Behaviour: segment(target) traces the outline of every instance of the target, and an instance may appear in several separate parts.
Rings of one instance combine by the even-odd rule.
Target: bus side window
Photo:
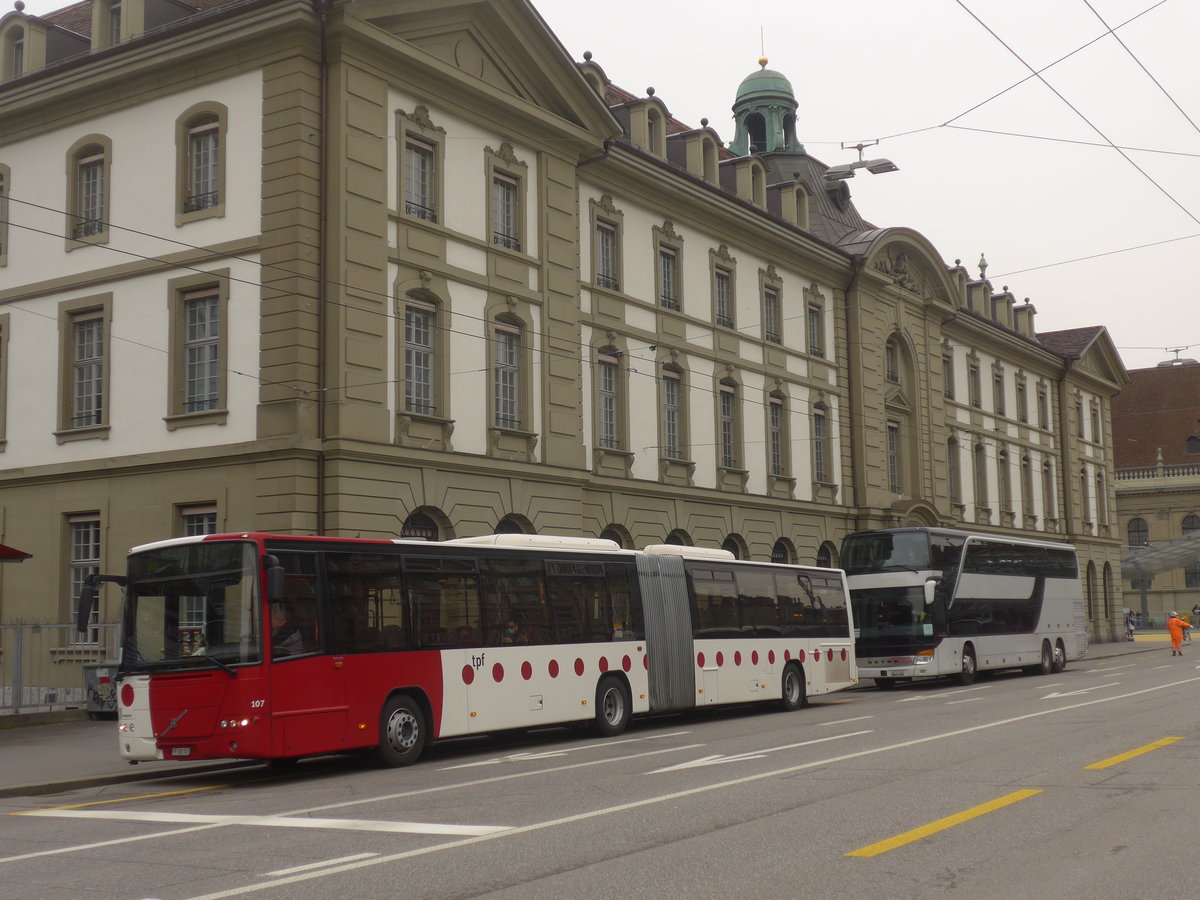
[[[547,607],[544,567],[541,559],[522,557],[501,557],[480,559],[480,583],[482,602],[483,643],[488,646],[499,646],[507,644],[538,644],[551,642]]]
[[[373,554],[327,553],[326,557],[331,631],[331,647],[334,652],[348,652],[411,649],[411,644],[403,595],[399,557]]]
[[[427,558],[408,558],[404,560],[405,580],[415,624],[417,641],[422,648],[481,647],[479,582],[471,560]]]

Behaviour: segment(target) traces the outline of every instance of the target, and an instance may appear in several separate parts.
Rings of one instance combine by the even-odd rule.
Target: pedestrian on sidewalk
[[[1135,618],[1131,609],[1127,608],[1124,611],[1124,626],[1127,641],[1134,641]]]
[[[1183,636],[1186,630],[1192,627],[1189,623],[1185,622],[1181,619],[1176,611],[1172,611],[1167,622],[1167,628],[1170,635],[1172,646],[1172,656],[1178,655],[1182,657],[1182,646]]]

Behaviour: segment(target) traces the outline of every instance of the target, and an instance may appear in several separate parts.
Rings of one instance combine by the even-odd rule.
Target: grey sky
[[[860,174],[848,183],[861,213],[874,224],[914,226],[932,241],[949,264],[959,257],[974,275],[981,251],[987,253],[989,279],[1036,305],[1040,332],[1096,324],[1107,326],[1128,368],[1152,366],[1181,346],[1185,357],[1200,357],[1200,328],[1189,262],[1200,254],[1200,83],[1196,75],[1196,37],[1200,32],[1200,2],[1185,0],[870,0],[798,3],[793,0],[744,0],[736,4],[707,4],[686,0],[606,0],[600,7],[571,0],[535,0],[535,6],[575,60],[589,49],[614,83],[639,95],[650,85],[676,117],[693,126],[706,116],[726,142],[734,137],[730,109],[739,82],[755,68],[763,47],[772,67],[790,78],[799,100],[798,133],[808,152],[829,165],[858,158],[839,144],[882,138],[866,155],[890,157],[901,171],[884,175]],[[1001,42],[1038,70],[1097,38],[1101,39],[1041,73],[1069,105],[1036,77],[991,99],[1031,73]],[[40,14],[66,5],[52,0],[27,0],[27,11]],[[1071,106],[1126,152],[1132,164],[1115,151]],[[1101,17],[1137,58],[1106,32]],[[984,131],[1041,136],[1055,141],[995,134]]]

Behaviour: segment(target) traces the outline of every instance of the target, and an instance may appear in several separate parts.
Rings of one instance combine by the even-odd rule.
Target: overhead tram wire
[[[1113,149],[1119,154],[1159,191],[1193,221],[1200,226],[1200,219],[1186,207],[1164,187],[1160,184],[1133,159],[1116,145],[1108,136],[1051,84],[1031,65],[968,7],[963,0],[954,1],[966,12],[1015,58],[1033,74],[1048,89],[1056,96]]]
[[[1088,0],[1083,0],[1084,5],[1091,11],[1111,35],[1143,72],[1159,89],[1164,96],[1177,110],[1184,119],[1191,125],[1194,130],[1200,133],[1200,126],[1193,120],[1159,81],[1132,51],[1116,32],[1114,28],[1110,27],[1103,17]]]

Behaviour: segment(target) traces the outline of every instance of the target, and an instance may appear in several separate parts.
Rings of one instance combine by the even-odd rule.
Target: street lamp
[[[867,142],[861,142],[851,145],[841,144],[842,149],[858,149],[859,159],[853,163],[835,165],[828,168],[824,174],[824,179],[828,181],[836,181],[848,179],[854,177],[856,169],[864,168],[872,174],[881,174],[900,170],[891,160],[883,158],[863,160],[863,149],[879,144],[878,140]]]

